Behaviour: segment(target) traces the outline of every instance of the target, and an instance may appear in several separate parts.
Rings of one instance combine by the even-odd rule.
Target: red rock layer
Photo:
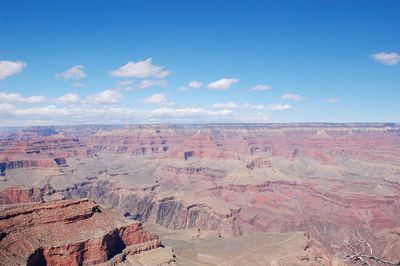
[[[8,188],[4,188],[6,189],[0,191],[0,204],[9,204],[20,203],[37,202],[41,202],[43,199],[43,191],[40,190],[42,189],[36,188],[32,188],[14,187],[10,187]]]
[[[0,265],[14,265],[18,264],[37,265],[42,265],[46,263],[50,265],[91,265],[117,258],[121,260],[128,255],[133,255],[139,252],[160,247],[160,242],[157,236],[144,230],[139,222],[126,220],[110,210],[102,209],[92,200],[83,199],[71,201],[56,201],[43,204],[16,205],[3,205],[0,214]]]
[[[327,163],[332,162],[332,156],[344,156],[351,158],[384,162],[396,162],[400,155],[400,130],[398,125],[391,128],[386,128],[382,125],[367,124],[363,125],[302,125],[290,124],[285,126],[279,125],[233,125],[189,126],[185,127],[173,126],[135,126],[115,128],[106,131],[90,127],[86,128],[60,128],[43,133],[44,129],[38,132],[30,130],[24,130],[0,140],[0,162],[27,159],[66,158],[72,156],[86,156],[101,152],[125,153],[135,155],[149,155],[161,158],[176,158],[187,159],[191,157],[204,158],[233,158],[261,152],[268,152],[275,156],[290,158],[300,155]]]
[[[342,246],[343,238],[357,228],[370,239],[377,240],[376,233],[386,229],[399,227],[398,216],[400,212],[400,203],[397,197],[391,198],[362,195],[343,196],[339,194],[321,191],[310,185],[284,181],[275,181],[259,185],[234,185],[220,186],[210,189],[211,195],[230,203],[235,203],[242,209],[234,216],[244,232],[264,231],[277,233],[295,231],[305,231],[310,232],[312,236],[322,242],[327,249],[334,253],[334,246]],[[374,247],[380,252],[387,248],[387,243],[374,240]]]

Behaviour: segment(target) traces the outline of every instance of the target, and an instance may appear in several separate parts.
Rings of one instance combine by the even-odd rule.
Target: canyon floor
[[[49,265],[88,265],[102,263],[128,265],[153,265],[166,264],[189,265],[345,265],[351,263],[341,258],[346,251],[344,240],[351,238],[356,232],[372,245],[374,253],[390,261],[399,261],[400,233],[400,126],[396,124],[212,124],[203,125],[62,126],[58,127],[10,128],[0,130],[0,214],[1,246],[22,265],[39,252],[43,262]],[[17,221],[6,213],[19,213],[23,207],[40,216],[44,206],[59,206],[69,201],[87,200],[105,212],[115,216],[106,227],[90,222],[51,219],[43,224],[39,221],[20,225],[29,233],[29,243],[22,256],[8,244],[8,238],[21,240],[24,236],[6,228],[15,228]],[[133,222],[159,244],[147,245],[146,238],[136,238],[144,248],[129,252],[125,249],[132,245],[131,240],[121,240],[124,248],[109,249],[117,239],[130,239],[119,233],[117,238],[104,237],[94,245],[81,247],[79,252],[60,253],[56,258],[52,252],[61,246],[54,237],[39,242],[41,227],[51,224],[54,231],[67,232],[70,224],[84,223],[83,229],[93,233],[100,226],[103,236]],[[66,233],[69,252],[82,239],[74,238],[74,233]],[[99,238],[99,232],[86,235],[85,242]],[[62,208],[63,215],[69,216],[69,208]],[[97,214],[83,218],[96,220]],[[73,260],[63,260],[72,256]]]
[[[308,249],[306,247],[311,244],[310,239],[302,232],[292,233],[272,234],[259,232],[227,239],[220,238],[216,232],[212,231],[208,231],[202,232],[195,229],[191,229],[171,230],[156,224],[147,224],[145,227],[148,231],[155,232],[166,246],[172,247],[175,255],[175,263],[178,265],[329,265],[329,260],[315,247]]]

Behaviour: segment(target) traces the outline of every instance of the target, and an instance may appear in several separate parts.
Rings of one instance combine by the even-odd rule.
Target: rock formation
[[[168,125],[45,127],[20,129],[0,139],[0,204],[8,204],[36,202],[51,202],[55,199],[71,199],[88,198],[96,200],[99,204],[111,207],[127,217],[145,222],[157,223],[168,229],[213,231],[223,239],[227,239],[260,233],[288,233],[307,232],[314,241],[318,242],[319,249],[333,258],[339,255],[344,238],[356,228],[366,237],[371,240],[377,253],[384,253],[391,258],[396,256],[393,247],[394,235],[389,233],[400,227],[400,124],[215,124],[211,125]],[[41,245],[36,248],[39,256],[53,254]],[[108,236],[113,239],[115,234],[120,235],[119,231]],[[106,251],[101,257],[109,259]]]
[[[101,208],[94,201],[86,199],[74,200],[55,201],[42,204],[3,205],[0,214],[0,230],[1,234],[0,245],[0,265],[92,265],[106,262],[111,264],[124,260],[127,256],[131,256],[144,251],[160,248],[160,242],[157,236],[144,230],[140,222],[126,220],[113,211]]]

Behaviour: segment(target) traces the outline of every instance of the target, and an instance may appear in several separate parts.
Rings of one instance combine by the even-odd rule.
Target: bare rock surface
[[[124,261],[127,257],[151,250],[158,249],[161,245],[157,235],[144,230],[140,222],[126,220],[114,211],[101,208],[93,200],[82,199],[78,200],[72,200],[54,201],[42,204],[37,203],[31,204],[3,205],[0,214],[0,230],[1,234],[0,249],[0,265],[91,265],[103,263],[109,265]]]
[[[228,239],[222,238],[214,231],[200,231],[192,229],[174,230],[167,229],[156,224],[145,224],[146,229],[157,233],[164,244],[172,247],[176,256],[176,261],[177,265],[280,265],[327,265],[331,264],[329,257],[319,243],[302,232],[277,234],[259,233],[246,235]]]
[[[108,208],[112,208],[128,218],[160,225],[169,230],[198,230],[210,232],[229,242],[233,250],[237,247],[252,246],[250,239],[268,235],[260,244],[281,241],[283,253],[291,254],[283,239],[273,240],[272,236],[293,235],[292,241],[300,244],[301,235],[308,234],[327,260],[335,261],[343,250],[343,240],[357,230],[373,244],[374,252],[398,261],[396,233],[400,224],[400,125],[396,124],[241,124],[181,125],[81,126],[27,128],[1,135],[0,144],[0,204],[8,204],[37,202],[38,206],[57,199],[72,199],[89,198]],[[211,259],[217,264],[232,258],[221,251],[214,254],[209,255],[222,258]],[[296,255],[294,261],[278,262],[284,265],[298,262],[297,256],[303,256],[294,248]],[[268,263],[275,265],[272,259],[280,256],[268,255]],[[197,246],[199,255],[202,249],[206,250],[208,244]],[[249,259],[265,261],[253,254]],[[153,261],[162,260],[163,255],[156,255]],[[302,263],[314,263],[312,259],[304,259]],[[196,258],[197,262],[207,261],[205,254],[204,260]]]

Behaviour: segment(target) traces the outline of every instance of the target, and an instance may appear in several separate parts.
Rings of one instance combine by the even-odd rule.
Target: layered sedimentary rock
[[[8,187],[0,191],[0,204],[26,203],[31,202],[42,202],[43,200],[44,194],[44,190],[37,188],[12,187]]]
[[[125,216],[145,222],[154,222],[172,230],[187,229],[211,230],[223,238],[236,237],[260,232],[273,233],[305,232],[322,245],[322,250],[331,256],[338,256],[345,238],[356,229],[371,240],[377,253],[383,253],[392,258],[396,255],[393,249],[391,232],[400,226],[400,126],[396,124],[240,124],[223,125],[175,125],[58,127],[25,129],[15,132],[0,140],[0,204],[23,202],[44,202],[59,198],[91,198],[118,211]]]
[[[166,125],[114,127],[62,127],[25,129],[1,139],[0,159],[13,158],[19,158],[29,155],[54,158],[58,157],[81,156],[91,155],[97,152],[105,152],[126,153],[136,155],[144,155],[149,154],[160,157],[180,158],[187,159],[191,157],[232,158],[262,152],[269,152],[273,155],[290,158],[297,155],[301,155],[328,163],[333,155],[344,155],[349,157],[382,161],[394,161],[399,155],[399,126],[395,124],[267,124],[243,124],[225,125],[200,125],[182,126]]]
[[[41,204],[9,205],[3,205],[0,214],[0,265],[90,265],[108,262],[113,263],[124,260],[128,256],[160,247],[160,242],[157,236],[144,230],[139,222],[125,220],[113,211],[100,208],[94,201],[86,199],[74,200],[57,201]]]
[[[64,198],[73,198],[88,197],[120,211],[123,215],[132,219],[159,224],[171,229],[198,228],[204,230],[215,230],[224,237],[237,236],[243,234],[240,224],[236,221],[238,210],[233,209],[222,211],[214,209],[212,206],[202,203],[197,204],[179,197],[169,196],[163,197],[158,194],[159,190],[159,186],[137,189],[120,187],[116,187],[111,184],[107,183],[89,183],[81,187],[58,192],[62,194]]]

